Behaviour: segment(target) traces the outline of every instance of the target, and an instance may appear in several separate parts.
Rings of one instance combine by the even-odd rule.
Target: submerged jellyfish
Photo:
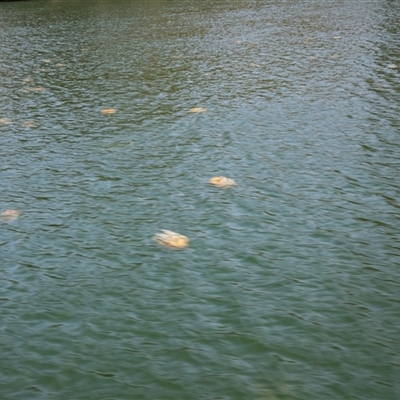
[[[11,119],[7,118],[0,118],[0,124],[7,125],[11,123],[12,122]]]
[[[224,187],[235,186],[236,184],[234,180],[223,176],[220,176],[216,177],[212,177],[209,181],[209,183],[217,187]]]
[[[196,108],[192,108],[187,112],[192,113],[198,113],[207,111],[207,109],[206,108],[198,107],[194,107]]]
[[[8,209],[1,212],[1,217],[3,221],[9,221],[17,219],[22,213],[21,211],[14,209]]]
[[[156,234],[153,238],[156,242],[163,245],[167,247],[178,249],[185,248],[189,243],[189,238],[183,235],[167,230],[162,230],[162,232]]]
[[[25,121],[22,125],[25,127],[35,127],[36,125],[34,121]]]
[[[37,86],[39,87],[31,87],[27,88],[29,91],[37,93],[44,91],[46,89],[42,86]]]

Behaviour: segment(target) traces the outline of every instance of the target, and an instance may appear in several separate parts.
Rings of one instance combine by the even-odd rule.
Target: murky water
[[[395,1],[263,1],[247,0],[227,1],[37,1],[0,3],[0,210],[19,209],[22,215],[0,221],[0,399],[84,399],[264,399],[398,399],[400,388],[400,146],[400,3]],[[177,251],[162,247],[151,239],[164,228],[190,237],[189,247]],[[219,188],[207,184],[212,175],[233,178],[238,186]],[[187,112],[193,107],[207,109],[202,112]],[[105,108],[113,108],[115,113],[101,114]]]

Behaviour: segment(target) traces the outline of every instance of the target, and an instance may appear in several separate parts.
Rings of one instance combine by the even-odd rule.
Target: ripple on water
[[[395,399],[398,392],[399,258],[399,179],[398,122],[399,6],[376,1],[342,4],[312,0],[307,2],[143,2],[93,5],[88,2],[11,2],[4,5],[0,18],[0,39],[3,106],[0,120],[2,210],[22,210],[15,219],[3,214],[0,235],[1,321],[3,339],[0,344],[3,393],[6,398],[170,398],[290,399],[331,398]],[[191,239],[183,251],[169,251],[153,243],[152,236],[166,227]],[[239,184],[225,190],[207,184],[210,177],[228,176]]]

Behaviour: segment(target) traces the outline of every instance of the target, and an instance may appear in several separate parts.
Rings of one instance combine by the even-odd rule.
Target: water
[[[365,2],[277,1],[40,1],[0,3],[0,83],[1,97],[0,132],[0,210],[21,209],[21,217],[0,223],[0,399],[110,400],[135,399],[398,399],[400,387],[400,350],[398,329],[400,322],[400,147],[400,2],[379,0]],[[164,228],[189,236],[190,246],[178,252],[153,243],[152,236]],[[212,188],[207,179],[220,174],[235,179],[237,186],[229,189]],[[193,106],[208,109],[202,113],[188,113]],[[114,115],[102,115],[102,108],[115,108]]]

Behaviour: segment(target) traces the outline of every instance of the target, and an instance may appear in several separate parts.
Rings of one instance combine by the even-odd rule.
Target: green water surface
[[[400,398],[400,9],[399,1],[241,0],[191,1],[189,0],[39,1],[0,2],[0,210],[20,209],[20,218],[0,220],[0,400],[164,400],[277,400],[341,400],[345,399],[396,400]],[[176,251],[157,245],[151,238],[164,228],[190,237],[188,248]],[[208,185],[209,177],[221,175],[235,179],[237,186],[225,190]],[[187,112],[195,106],[207,109],[201,113]],[[101,114],[103,108],[115,108],[115,114]]]

